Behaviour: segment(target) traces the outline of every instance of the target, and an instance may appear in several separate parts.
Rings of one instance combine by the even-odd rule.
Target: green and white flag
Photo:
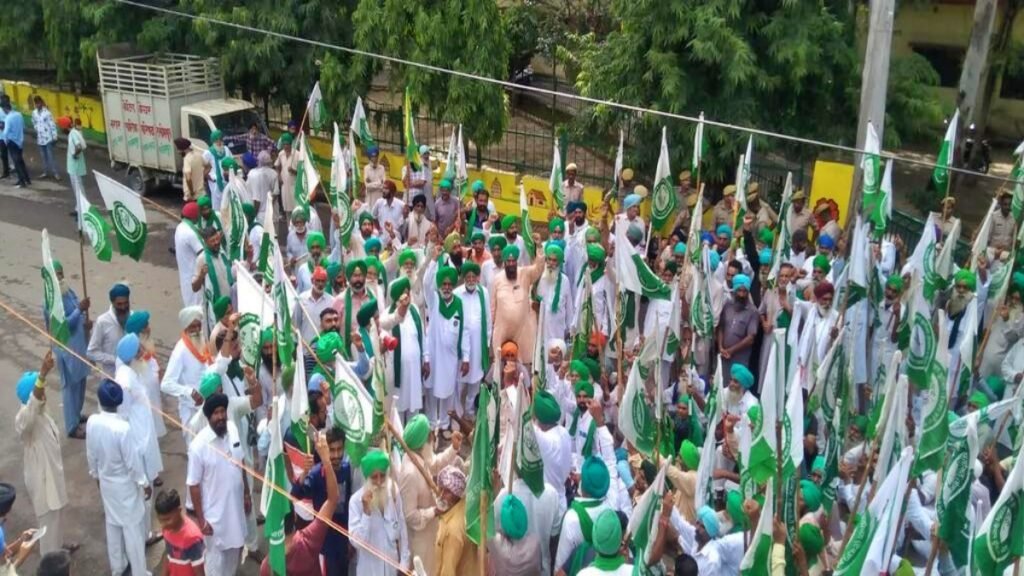
[[[1013,182],[1011,210],[1016,222],[1020,223],[1024,212],[1024,140],[1018,146],[1013,153],[1015,161],[1010,177]]]
[[[43,283],[44,304],[47,315],[47,323],[50,335],[61,343],[66,344],[70,337],[70,328],[67,320],[58,279],[54,267],[48,232],[44,227],[41,234],[42,265],[41,272]]]
[[[559,211],[564,211],[566,203],[565,192],[563,186],[563,181],[564,177],[562,163],[557,140],[553,147],[553,155],[552,166],[549,178],[549,188],[556,206]]]
[[[579,289],[583,299],[577,317],[576,324],[572,329],[572,357],[581,358],[585,357],[589,338],[596,325],[593,304],[593,289],[590,274],[584,273],[579,284]]]
[[[230,180],[222,196],[221,218],[224,225],[224,237],[223,246],[228,256],[231,261],[238,261],[243,258],[245,244],[248,238],[248,223],[243,210],[242,193],[247,194],[241,173],[232,173]]]
[[[705,434],[705,439],[701,452],[698,467],[695,494],[695,509],[699,510],[703,506],[713,502],[713,472],[715,468],[717,443],[714,433]],[[723,381],[721,357],[717,355],[717,364],[712,381],[711,392],[708,397],[705,408],[708,424],[707,431],[715,431],[722,418],[722,410],[725,398],[725,386]]]
[[[296,347],[294,362],[294,378],[292,384],[289,405],[291,425],[291,429],[297,445],[300,450],[306,453],[311,453],[312,445],[308,437],[309,413],[308,390],[304,364],[304,356],[301,347]]]
[[[611,187],[605,197],[606,200],[612,198],[618,198],[620,183],[620,178],[624,163],[624,131],[620,129],[620,134],[619,143],[613,168],[613,182]]]
[[[1018,453],[1013,468],[1006,480],[996,502],[982,524],[972,544],[972,576],[990,576],[1003,574],[1014,558],[1024,556],[1024,497],[1024,454]]]
[[[989,319],[993,318],[997,308],[1005,301],[1011,282],[1011,277],[1016,262],[1016,247],[1010,251],[1010,257],[1003,265],[999,267],[991,274],[989,282],[988,295],[985,312],[985,318]]]
[[[321,183],[319,173],[316,168],[314,159],[304,133],[300,132],[297,145],[298,161],[297,173],[294,188],[294,198],[297,206],[303,206],[308,208],[314,192]],[[289,219],[291,215],[286,215]]]
[[[780,411],[784,402],[782,390],[785,383],[784,377],[780,380],[780,374],[785,374],[785,363],[786,329],[777,329],[773,331],[771,347],[768,359],[770,369],[766,371],[760,398],[760,422],[752,422],[751,432],[752,436],[749,461],[744,466],[750,471],[751,477],[757,484],[763,484],[776,473],[776,455],[778,448],[776,444],[776,424],[781,416]]]
[[[355,198],[359,195],[360,186],[363,182],[362,178],[358,152],[358,149],[353,138],[352,132],[348,133],[348,144],[346,152],[347,165],[351,168],[352,172],[351,178],[348,179],[348,187],[347,192],[350,200]]]
[[[959,354],[956,366],[951,366],[948,381],[948,398],[965,397],[972,386],[974,378],[974,366],[978,345],[978,339],[979,317],[976,299],[972,298],[969,302],[961,323],[962,329],[958,346]]]
[[[789,260],[791,251],[790,242],[791,236],[788,225],[788,216],[792,200],[793,189],[792,172],[788,172],[780,206],[779,217],[779,229],[776,235],[773,250],[772,263],[768,275],[768,282],[774,285],[782,263]]]
[[[408,86],[405,89],[403,111],[403,137],[405,145],[405,154],[407,163],[411,166],[412,170],[417,171],[420,169],[420,164],[419,145],[416,138],[415,129],[415,124],[412,107],[411,92]]]
[[[694,135],[694,145],[691,166],[691,170],[697,181],[700,181],[701,177],[700,173],[702,160],[703,157],[706,152],[706,144],[704,138],[704,112],[702,111],[699,116]]]
[[[882,178],[879,207],[873,214],[872,222],[874,226],[874,234],[876,238],[880,238],[887,229],[888,223],[892,218],[893,182],[892,178],[893,160],[889,159],[886,163]]]
[[[453,182],[453,190],[455,190],[460,198],[465,199],[466,195],[469,190],[469,179],[468,170],[466,162],[466,150],[463,139],[462,125],[460,123],[456,147],[458,151],[455,178]]]
[[[688,255],[691,262],[696,265],[700,263],[702,252],[702,246],[701,235],[703,220],[703,194],[697,194],[697,201],[691,214],[691,220],[686,242]]]
[[[620,405],[617,424],[625,439],[635,446],[638,451],[648,458],[653,458],[656,444],[657,424],[645,394],[645,386],[640,373],[640,361],[636,359],[631,367],[626,386]],[[654,347],[656,344],[648,344],[657,340],[653,335],[645,340],[644,347]]]
[[[669,321],[668,332],[668,338],[665,345],[665,353],[675,355],[681,344],[683,335],[681,326],[682,318],[682,295],[680,291],[680,283],[678,279],[672,283],[670,295],[670,301],[672,305]]]
[[[659,471],[647,489],[640,498],[633,510],[627,525],[627,531],[632,537],[632,542],[637,555],[636,562],[637,566],[646,566],[650,558],[654,544],[657,538],[658,526],[658,520],[662,506],[662,502],[666,489],[666,471],[669,463],[669,459],[664,459]]]
[[[901,356],[900,352],[896,350],[887,370],[887,380],[879,420],[875,427],[875,436],[880,439],[878,446],[878,456],[872,481],[874,485],[879,485],[895,464],[904,447],[910,444],[906,427],[908,388],[908,381],[905,374],[899,374]]]
[[[944,459],[948,434],[947,381],[950,364],[950,355],[947,345],[948,339],[947,316],[941,308],[937,313],[937,323],[939,328],[937,338],[930,342],[915,342],[915,333],[920,338],[927,338],[927,332],[918,329],[919,317],[914,318],[914,331],[911,335],[911,347],[908,362],[908,375],[919,391],[924,403],[921,411],[923,422],[920,428],[917,441],[918,448],[912,474],[918,475],[927,470],[938,470]],[[914,361],[921,356],[914,348],[930,347],[934,350],[930,355],[934,358],[926,367],[926,380],[915,382],[911,373],[911,367],[915,367],[915,374],[920,374],[919,365]],[[919,314],[915,306],[914,314]]]
[[[669,153],[667,141],[667,128],[663,128],[660,152],[655,175],[652,196],[651,215],[653,230],[660,231],[667,223],[671,222],[673,214],[676,209],[677,197],[672,181],[672,177],[669,162]]]
[[[366,148],[375,147],[377,144],[371,133],[361,96],[358,96],[353,112],[353,115],[350,126],[350,132],[359,138],[360,145]],[[355,152],[354,147],[351,151]]]
[[[284,269],[280,251],[276,248],[273,255],[274,275],[275,282],[272,289],[273,296],[277,313],[275,330],[277,351],[282,367],[290,366],[296,356],[297,345],[292,320],[292,312],[296,309],[297,295]]]
[[[76,190],[76,196],[79,231],[87,238],[98,260],[105,262],[110,262],[112,255],[112,248],[109,241],[110,227],[105,217],[100,210],[89,202],[81,190]]]
[[[327,116],[319,81],[317,81],[312,90],[307,103],[307,113],[310,119],[310,124],[313,129],[320,132],[324,127],[324,123]]]
[[[750,182],[751,175],[752,143],[752,136],[749,136],[745,154],[741,156],[738,164],[735,183],[736,188],[735,197],[735,207],[734,230],[738,231],[742,229],[743,220],[748,211],[747,198],[747,189]]]
[[[959,110],[957,109],[949,122],[945,136],[941,144],[936,160],[936,164],[932,174],[932,181],[937,192],[943,196],[948,195],[950,178],[949,169],[953,163],[956,145],[957,145],[957,127],[959,120]]]
[[[458,128],[453,127],[446,156],[445,169],[442,175],[442,179],[447,179],[454,185],[459,151],[457,147]]]
[[[852,242],[847,288],[850,292],[844,305],[850,307],[864,299],[867,295],[869,286],[869,277],[871,264],[870,257],[869,232],[870,223],[863,221],[861,215],[857,214]]]
[[[984,255],[988,247],[993,223],[994,214],[999,210],[998,205],[998,199],[993,199],[990,208],[982,222],[982,224],[976,233],[972,244],[970,266],[971,271],[977,273],[978,269],[979,258]]]
[[[492,472],[496,464],[497,439],[499,435],[498,418],[499,404],[490,384],[485,382],[480,386],[478,415],[474,430],[471,465],[465,493],[466,507],[466,535],[473,544],[477,545],[494,537],[495,530],[494,525],[493,502],[495,494],[495,487],[492,482]],[[481,500],[485,503],[486,531],[481,540],[480,512]]]
[[[949,455],[947,459],[941,486],[936,503],[936,516],[938,523],[937,536],[946,544],[955,565],[958,569],[966,568],[970,545],[970,525],[963,520],[968,517],[971,487],[974,478],[973,467],[979,452],[977,426],[979,413],[975,412],[952,422],[949,429]]]
[[[861,156],[862,188],[862,202],[861,213],[867,221],[884,230],[884,221],[881,215],[883,202],[881,186],[882,178],[880,150],[880,141],[874,126],[872,122],[868,121],[866,129],[866,136],[864,146],[865,153]]]
[[[667,300],[671,294],[671,288],[653,272],[636,249],[628,239],[625,226],[616,226],[615,239],[614,263],[616,278],[620,292],[624,291],[654,299]]]
[[[273,200],[273,195],[269,190],[262,206],[265,206],[264,222],[272,223],[270,226],[263,226],[264,232],[262,236],[257,259],[257,270],[262,276],[263,285],[275,285],[275,268],[274,264],[276,260],[275,253],[279,255],[279,248],[276,237],[276,232],[274,224],[275,220]]]
[[[925,276],[925,293],[930,302],[934,302],[935,295],[949,286],[954,270],[953,254],[958,243],[961,230],[961,220],[953,217],[951,230],[942,237],[942,245],[934,265],[934,277]]]
[[[291,503],[288,496],[289,486],[286,466],[289,465],[284,453],[281,417],[287,406],[286,398],[282,395],[273,399],[273,408],[268,418],[268,428],[270,440],[263,486],[261,494],[260,509],[265,519],[264,532],[269,544],[268,562],[272,576],[286,576],[285,530],[284,525],[285,517],[291,512]]]
[[[339,224],[336,230],[342,245],[347,247],[354,225],[349,188],[348,166],[344,149],[341,144],[341,139],[337,123],[335,123],[332,146],[332,160],[330,188],[333,211],[339,215]]]
[[[898,531],[896,525],[909,479],[909,473],[913,456],[913,447],[906,447],[896,465],[879,487],[867,509],[859,514],[856,525],[848,543],[833,572],[837,576],[859,576],[863,574],[877,574],[888,573],[889,561]]]
[[[532,421],[533,413],[533,405],[526,386],[524,383],[516,387],[518,391],[517,410],[517,421],[515,459],[515,465],[518,474],[533,494],[539,498],[544,491],[545,484],[544,473],[544,465],[540,448],[536,436],[536,432]]]
[[[274,326],[275,308],[273,300],[256,281],[241,262],[235,262],[233,268],[238,305],[239,321],[239,339],[241,346],[242,361],[246,364],[255,368],[259,363],[261,350],[260,339],[262,330]]]
[[[359,467],[361,457],[369,446],[373,434],[374,416],[374,400],[370,396],[362,382],[343,358],[337,357],[335,364],[335,380],[331,385],[333,422],[344,430],[346,435],[346,444],[360,449],[348,450],[350,457],[354,456],[352,464]]]
[[[119,252],[137,261],[140,260],[145,247],[147,236],[147,228],[146,215],[141,199],[134,191],[105,175],[94,170],[95,177],[106,207],[111,217],[117,237]]]
[[[792,378],[785,402],[785,410],[783,420],[783,447],[782,456],[783,474],[787,477],[793,477],[794,473],[799,476],[804,458],[803,442],[804,434],[804,406],[802,384],[801,380],[797,378]],[[782,382],[786,382],[786,371],[785,354],[776,354],[776,365],[769,364],[769,369],[775,369],[777,382],[781,376]]]
[[[775,499],[774,494],[774,478],[770,478],[768,482],[758,523],[752,536],[751,544],[747,547],[740,565],[740,576],[767,576],[771,575],[770,555],[773,542],[774,514]]]
[[[521,222],[520,225],[521,234],[524,244],[527,253],[532,260],[535,256],[536,248],[533,237],[532,225],[529,214],[529,206],[524,188],[521,183],[519,186],[519,198]]]

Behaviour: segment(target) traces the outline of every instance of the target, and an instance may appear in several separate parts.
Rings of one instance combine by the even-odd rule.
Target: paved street
[[[30,189],[14,189],[14,177],[0,181],[0,301],[42,327],[40,265],[40,229],[49,229],[54,257],[63,262],[67,280],[81,296],[83,292],[78,239],[74,220],[68,213],[75,208],[69,182],[35,181]],[[86,245],[85,250],[85,271],[93,318],[110,307],[105,293],[116,280],[129,279],[132,286],[132,307],[152,312],[152,330],[158,346],[158,358],[162,368],[178,334],[177,313],[181,305],[173,254],[169,253],[175,222],[147,205],[149,236],[144,258],[140,263],[115,254],[112,263],[99,263]],[[22,448],[13,436],[13,424],[18,405],[13,387],[22,370],[37,370],[47,344],[39,333],[8,313],[0,309],[0,374],[4,374],[0,397],[0,417],[5,433],[0,438],[0,480],[16,485],[19,497],[5,527],[10,540],[23,529],[35,526],[35,519],[25,490],[22,469]],[[88,475],[83,441],[66,440],[63,449],[69,504],[64,516],[65,538],[83,545],[75,556],[76,574],[109,574],[104,535],[104,523],[98,488]],[[165,467],[163,487],[183,491],[186,461],[184,441],[176,426],[168,422],[168,433],[161,441]],[[60,383],[56,370],[47,381],[48,412],[61,426]],[[180,191],[168,189],[160,191],[153,197],[176,213],[180,205]],[[89,149],[88,166],[111,174],[104,149]],[[25,156],[32,176],[39,174],[39,153],[33,143],[27,143]],[[95,395],[98,377],[89,378],[85,413],[90,414],[97,410]],[[90,201],[102,207],[102,201],[90,175],[86,186]],[[149,565],[153,571],[164,549],[160,543],[149,549]],[[33,574],[39,557],[35,554],[22,569],[21,574]],[[247,561],[240,574],[258,574],[257,565]],[[165,401],[165,411],[177,415],[176,407]],[[57,150],[61,168],[65,153],[63,146]]]

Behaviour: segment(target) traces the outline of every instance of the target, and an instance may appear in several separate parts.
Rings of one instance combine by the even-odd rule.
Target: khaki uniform
[[[998,209],[992,216],[992,225],[989,240],[990,246],[999,250],[1010,250],[1013,245],[1015,222],[1012,211],[1005,216]]]
[[[713,229],[717,229],[718,225],[725,224],[732,226],[735,224],[735,216],[734,209],[726,206],[725,200],[724,199],[715,204],[713,211]]]

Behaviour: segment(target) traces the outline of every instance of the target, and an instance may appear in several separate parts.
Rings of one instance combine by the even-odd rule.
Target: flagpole
[[[860,483],[852,509],[854,515],[860,505],[869,470],[876,453],[878,441],[876,440],[872,442],[865,467],[861,475]],[[851,521],[847,523],[844,533],[843,540],[836,558],[841,558],[852,534],[853,523],[851,516]]]
[[[783,492],[782,487],[782,422],[776,421],[776,484],[778,488],[775,492],[776,502],[775,513],[774,515],[776,519],[783,519],[782,512],[782,500]],[[775,400],[777,402],[781,399],[784,403],[784,398]]]
[[[482,576],[486,576],[486,570],[487,556],[486,552],[487,534],[487,518],[486,514],[488,494],[486,487],[481,487],[481,492],[479,500],[479,516],[480,532],[478,540],[478,559],[480,574]],[[482,417],[486,417],[485,413]]]
[[[83,295],[84,299],[89,299],[86,278],[86,269],[84,255],[84,241],[83,234],[80,227],[78,236],[79,240],[81,270]],[[87,322],[89,319],[89,311],[87,308],[84,313]]]
[[[617,381],[616,388],[620,391],[624,389],[622,385],[624,381],[623,366],[624,355],[622,333],[622,323],[624,323],[624,318],[620,320],[621,313],[620,306],[620,291],[616,288],[615,297],[615,315],[616,313],[615,331],[617,354],[617,366],[616,371]],[[619,399],[621,400],[621,392],[619,392]]]

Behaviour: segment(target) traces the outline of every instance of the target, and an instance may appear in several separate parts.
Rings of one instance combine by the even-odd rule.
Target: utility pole
[[[998,8],[998,0],[977,0],[969,45],[966,53],[959,85],[960,110],[966,126],[977,124],[980,133],[984,132],[986,121],[985,92],[990,69],[988,62],[992,44],[992,35]]]
[[[858,119],[856,144],[858,149],[863,149],[866,138],[866,129],[868,121],[872,122],[880,140],[884,141],[885,115],[895,0],[871,0],[870,7],[868,39],[864,57]],[[861,189],[861,158],[858,154],[853,160],[855,168],[853,186],[850,201],[850,209],[854,210],[860,205]]]

